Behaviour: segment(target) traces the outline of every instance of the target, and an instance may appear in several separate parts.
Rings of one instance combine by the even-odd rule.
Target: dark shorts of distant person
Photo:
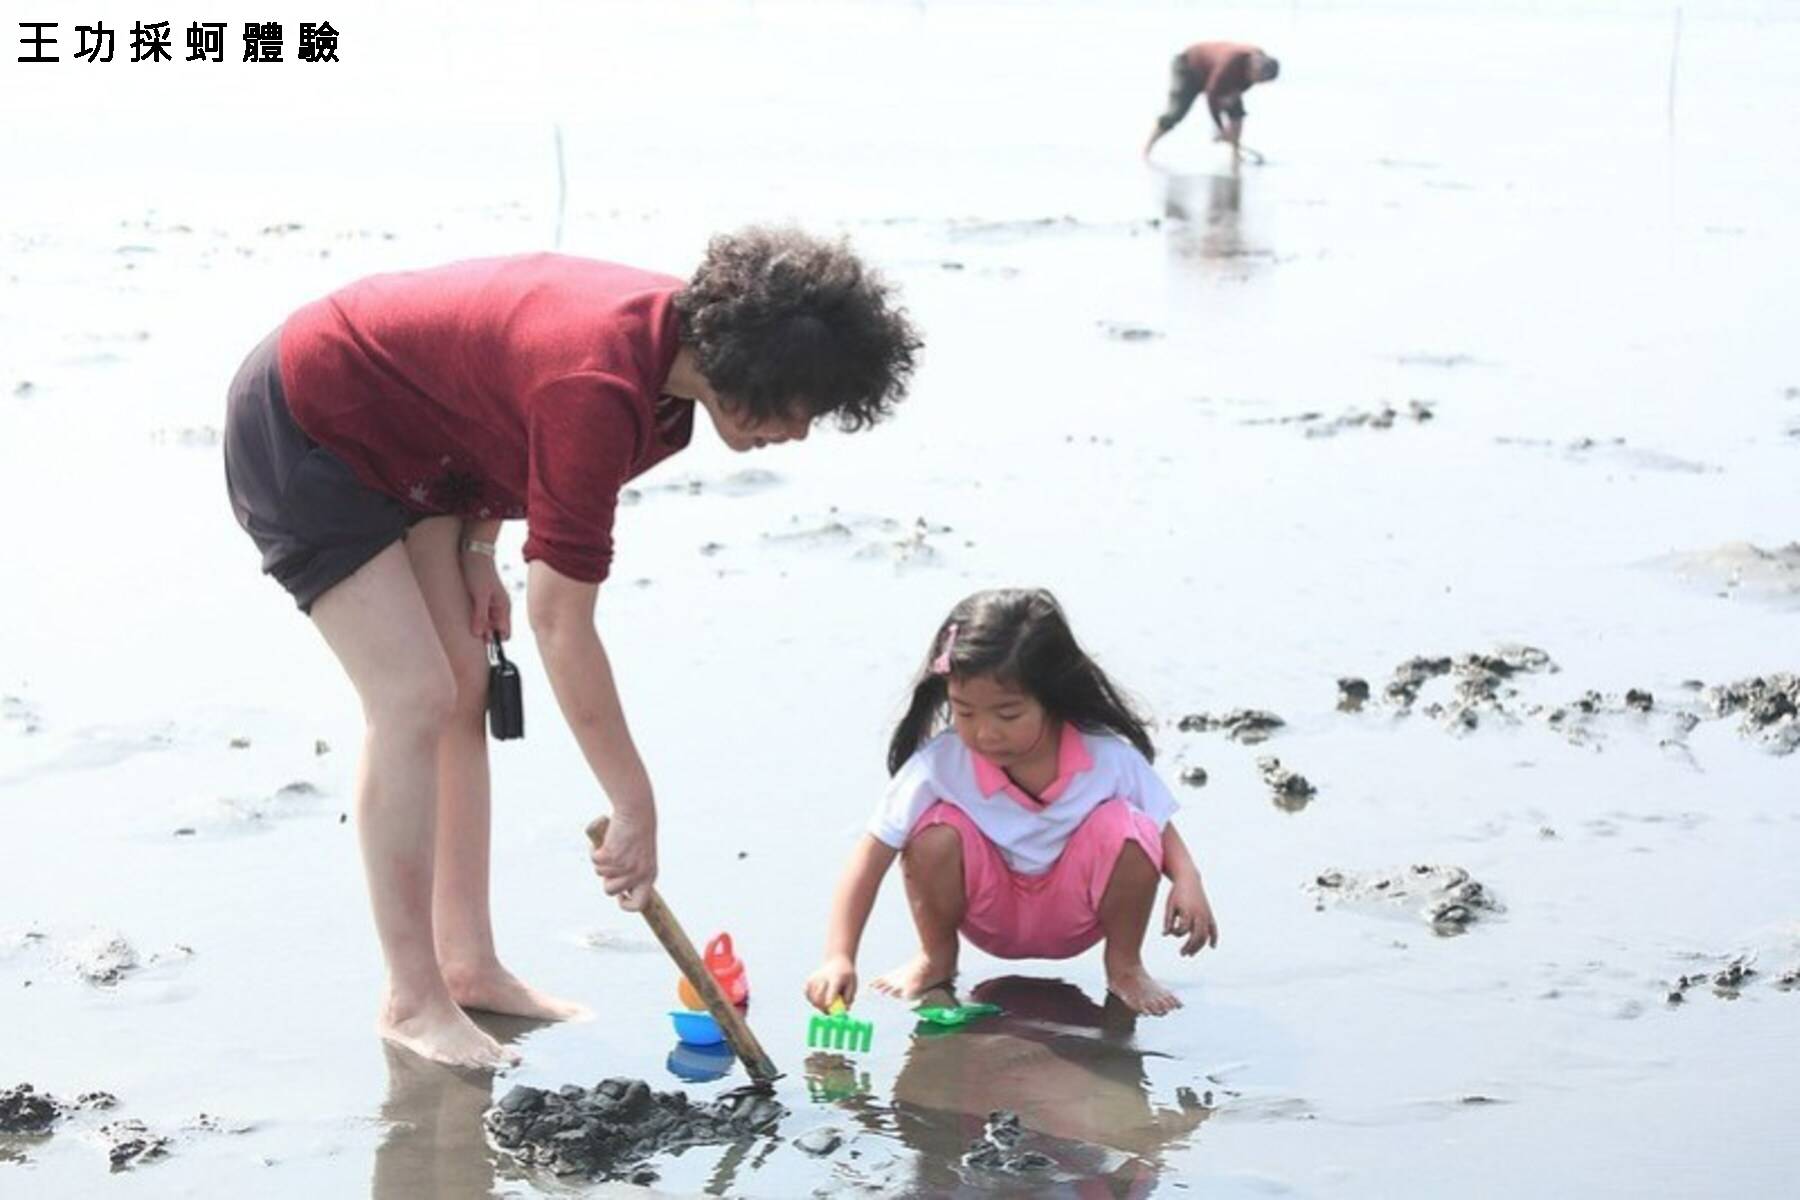
[[[226,483],[234,514],[262,553],[262,569],[289,592],[302,612],[310,612],[315,600],[398,540],[426,514],[411,511],[394,498],[363,485],[344,461],[307,437],[291,417],[281,382],[278,329],[250,352],[230,385],[223,442]]]
[[[1207,80],[1205,74],[1189,67],[1185,54],[1177,54],[1172,61],[1167,110],[1157,119],[1159,130],[1166,133],[1186,117],[1195,101],[1204,93]],[[1240,92],[1221,109],[1222,114],[1242,123],[1247,114]]]

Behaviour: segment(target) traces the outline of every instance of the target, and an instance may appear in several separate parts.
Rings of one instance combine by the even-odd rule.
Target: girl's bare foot
[[[1107,989],[1132,1010],[1146,1015],[1161,1016],[1182,1006],[1180,999],[1150,975],[1140,962],[1115,968],[1109,964],[1107,971]]]
[[[451,996],[460,1007],[545,1021],[584,1020],[592,1015],[582,1004],[551,996],[530,987],[496,962],[486,967],[468,968],[444,967],[443,972]]]
[[[377,1031],[385,1039],[433,1061],[453,1066],[487,1069],[496,1069],[517,1064],[520,1060],[518,1053],[504,1046],[474,1025],[467,1014],[446,999],[406,1013],[391,1000],[377,1023]]]
[[[954,954],[945,959],[922,950],[911,962],[874,979],[870,986],[880,993],[902,999],[917,999],[928,991],[941,987],[947,989],[956,972],[956,960]]]

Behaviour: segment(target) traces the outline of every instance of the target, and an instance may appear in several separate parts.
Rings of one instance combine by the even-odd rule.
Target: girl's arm
[[[857,985],[855,962],[864,929],[883,880],[898,852],[865,832],[853,850],[835,889],[828,926],[824,963],[806,982],[806,996],[817,1008],[828,1011],[834,999],[841,998],[848,1007],[854,1000]]]
[[[1217,926],[1196,865],[1172,819],[1164,828],[1162,839],[1164,874],[1170,879],[1172,886],[1165,908],[1164,935],[1187,938],[1179,952],[1184,956],[1191,956],[1204,946],[1216,947],[1218,936]]]

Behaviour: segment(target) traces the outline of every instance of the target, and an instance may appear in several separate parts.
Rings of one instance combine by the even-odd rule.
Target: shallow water
[[[527,1062],[496,1085],[385,1052],[368,1031],[380,975],[347,810],[358,734],[353,696],[229,520],[210,434],[240,355],[291,307],[363,272],[551,244],[556,221],[551,124],[563,123],[570,184],[563,248],[684,270],[710,228],[784,214],[848,234],[900,282],[931,343],[915,395],[889,428],[736,459],[705,443],[643,481],[600,616],[663,807],[663,893],[696,938],[729,927],[753,977],[752,1023],[783,1069],[788,1136],[835,1124],[851,1139],[825,1160],[782,1142],[686,1153],[658,1164],[669,1193],[978,1192],[1006,1183],[954,1165],[993,1106],[1020,1110],[1065,1194],[1774,1194],[1790,1176],[1799,995],[1772,982],[1800,960],[1796,760],[1764,753],[1719,720],[1672,737],[1683,685],[1797,668],[1790,582],[1754,554],[1794,542],[1800,373],[1790,334],[1800,160],[1779,150],[1800,92],[1800,25],[1776,4],[1684,5],[1674,119],[1668,113],[1671,10],[1648,3],[1512,9],[1289,4],[1221,13],[1216,26],[1279,54],[1284,78],[1251,94],[1249,137],[1269,162],[1232,175],[1192,121],[1137,163],[1172,47],[1203,33],[1180,5],[761,5],[545,7],[499,31],[385,5],[369,57],[329,90],[295,76],[157,77],[1,74],[8,203],[0,286],[0,484],[13,512],[0,612],[0,800],[12,823],[0,890],[0,1084],[116,1092],[124,1115],[178,1136],[170,1159],[109,1178],[86,1116],[46,1142],[0,1142],[0,1191],[420,1195],[558,1194],[489,1150],[478,1117],[496,1091],[633,1075],[711,1095],[669,1073],[674,974],[641,922],[605,903],[586,868],[581,829],[600,802],[523,639],[531,738],[496,750],[496,921],[515,969],[600,1011],[589,1025],[512,1030]],[[1103,1012],[1099,960],[1009,965],[971,954],[965,979],[1006,993],[1009,1017],[944,1038],[914,1039],[903,1007],[869,997],[876,1048],[849,1069],[807,1060],[799,982],[814,964],[831,879],[881,786],[881,748],[929,629],[966,590],[1021,581],[1054,587],[1091,650],[1155,712],[1165,777],[1204,765],[1209,784],[1176,791],[1223,928],[1221,948],[1190,961],[1151,951],[1187,1007],[1125,1030]],[[1579,745],[1533,717],[1450,734],[1422,712],[1335,711],[1339,675],[1382,683],[1409,656],[1485,651],[1510,640],[1543,647],[1561,670],[1517,679],[1519,706],[1648,688],[1657,710],[1599,717]],[[1506,909],[1447,939],[1405,908],[1326,907],[1304,889],[1324,870],[1385,871],[1419,862],[1466,868]],[[1184,712],[1269,707],[1289,723],[1259,747],[1174,728]],[[1760,973],[1736,994],[1665,1001],[1676,979],[1752,951]],[[865,978],[911,949],[896,880],[865,938]],[[144,964],[108,988],[77,976],[84,946],[118,931]],[[1273,805],[1254,763],[1268,753],[1319,787],[1300,812]],[[1392,406],[1391,428],[1337,420]]]

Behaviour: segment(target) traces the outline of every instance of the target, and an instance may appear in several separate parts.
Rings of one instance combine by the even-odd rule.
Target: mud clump
[[[1328,422],[1306,424],[1305,435],[1310,438],[1331,437],[1350,429],[1365,428],[1377,430],[1390,430],[1401,415],[1393,406],[1383,403],[1379,408],[1372,410],[1352,409]],[[1415,424],[1423,424],[1434,419],[1434,404],[1414,399],[1408,401],[1405,417]]]
[[[1130,342],[1143,342],[1159,339],[1164,335],[1159,331],[1148,327],[1122,322],[1102,320],[1096,323],[1106,337],[1119,341]]]
[[[1421,711],[1454,729],[1476,729],[1483,711],[1508,716],[1504,702],[1517,694],[1509,681],[1516,675],[1558,671],[1547,652],[1532,646],[1516,645],[1498,647],[1491,653],[1475,652],[1454,656],[1417,656],[1398,665],[1383,692],[1384,699],[1403,714],[1411,711],[1423,687],[1432,680],[1444,676],[1453,677],[1452,698],[1449,703],[1431,703]]]
[[[1402,417],[1414,424],[1423,424],[1434,419],[1435,402],[1410,399],[1403,413],[1384,401],[1375,409],[1350,408],[1337,416],[1328,418],[1320,411],[1308,411],[1280,416],[1248,419],[1242,423],[1248,426],[1299,426],[1307,438],[1327,438],[1354,429],[1390,430]]]
[[[1337,681],[1338,694],[1337,709],[1341,712],[1360,712],[1369,701],[1371,696],[1370,684],[1365,680],[1359,677],[1340,677]]]
[[[1737,999],[1745,985],[1760,974],[1752,964],[1751,956],[1739,955],[1732,958],[1716,972],[1701,972],[1679,975],[1666,996],[1670,1006],[1685,1003],[1688,991],[1710,984],[1715,995],[1724,999]],[[1777,986],[1782,986],[1782,979],[1777,979]]]
[[[1800,675],[1783,672],[1703,689],[1700,702],[1707,715],[1717,719],[1740,714],[1739,732],[1779,754],[1787,754],[1800,747]]]
[[[1184,732],[1201,732],[1223,730],[1227,737],[1242,744],[1253,745],[1265,741],[1286,723],[1278,715],[1265,710],[1238,708],[1221,715],[1202,713],[1189,714],[1179,719],[1178,728]]]
[[[85,981],[97,987],[114,987],[128,974],[138,969],[142,964],[137,950],[120,935],[101,935],[90,939],[76,948],[73,966],[77,974]]]
[[[118,1172],[166,1157],[172,1144],[172,1138],[152,1132],[140,1120],[128,1119],[107,1124],[101,1127],[99,1132],[106,1141],[111,1172]]]
[[[116,1097],[104,1090],[81,1093],[72,1104],[47,1093],[40,1093],[29,1083],[21,1083],[0,1093],[0,1135],[48,1137],[73,1113],[83,1110],[110,1110],[118,1104]],[[116,1172],[167,1155],[171,1139],[151,1132],[140,1121],[128,1120],[102,1125],[98,1132],[107,1145],[111,1169]]]
[[[613,1078],[586,1089],[570,1084],[554,1091],[515,1085],[486,1115],[485,1124],[495,1143],[527,1164],[542,1166],[559,1175],[579,1175],[591,1180],[624,1179],[641,1184],[654,1181],[657,1173],[644,1163],[654,1155],[691,1146],[732,1142],[774,1133],[787,1110],[767,1094],[749,1090],[729,1094],[711,1103],[691,1104],[682,1092],[656,1093],[642,1080]]]
[[[1296,812],[1305,808],[1317,792],[1313,784],[1303,776],[1283,766],[1278,758],[1271,756],[1262,756],[1257,759],[1257,768],[1263,780],[1271,789],[1273,802],[1285,811]]]
[[[31,1083],[22,1083],[0,1092],[0,1134],[25,1135],[40,1135],[49,1133],[64,1114],[64,1106],[50,1095],[36,1092]]]
[[[1447,657],[1434,657],[1416,656],[1396,666],[1391,680],[1384,690],[1384,698],[1390,703],[1403,710],[1409,710],[1416,701],[1421,687],[1430,680],[1448,673],[1451,667],[1451,659]]]
[[[962,1160],[966,1168],[1015,1174],[1033,1174],[1048,1171],[1054,1167],[1054,1160],[1042,1153],[1034,1151],[1018,1151],[1017,1147],[1026,1134],[1018,1114],[1005,1110],[997,1110],[989,1113],[982,1136],[972,1141]]]
[[[1332,869],[1320,873],[1306,889],[1316,897],[1315,910],[1323,911],[1327,901],[1353,905],[1382,904],[1393,905],[1416,912],[1439,936],[1451,936],[1464,932],[1468,926],[1488,914],[1505,911],[1483,884],[1473,879],[1466,870],[1457,866],[1416,864],[1409,867],[1386,871],[1360,872]]]

